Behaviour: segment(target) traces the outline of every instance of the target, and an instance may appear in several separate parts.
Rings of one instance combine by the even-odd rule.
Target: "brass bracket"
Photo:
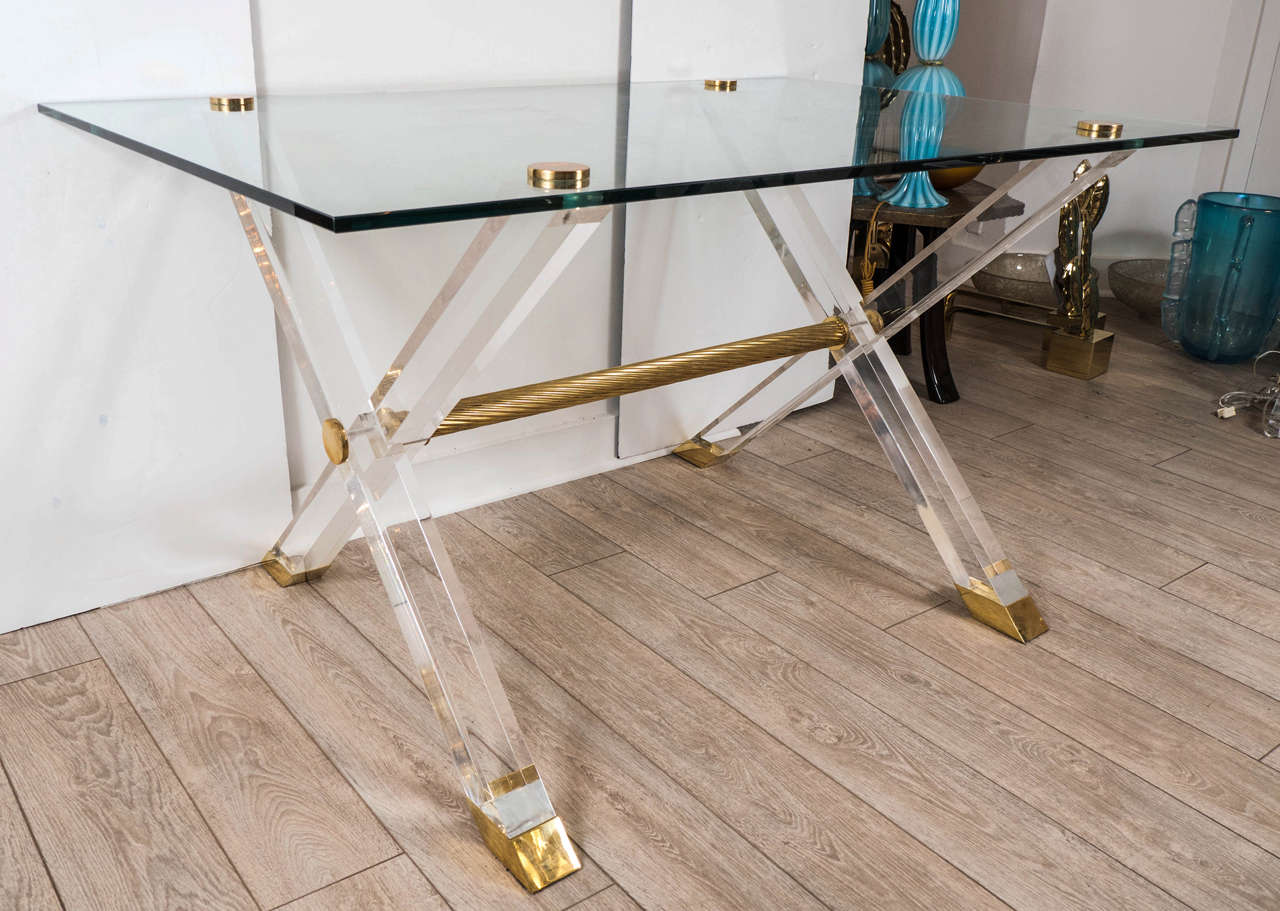
[[[975,619],[1021,642],[1025,643],[1048,630],[1048,626],[1042,618],[1032,597],[1028,595],[1008,605],[1003,604],[992,587],[986,582],[971,577],[970,587],[956,586],[966,607]]]
[[[325,452],[331,462],[336,465],[341,465],[349,459],[349,441],[346,431],[342,422],[335,418],[327,418],[322,423],[322,441]]]

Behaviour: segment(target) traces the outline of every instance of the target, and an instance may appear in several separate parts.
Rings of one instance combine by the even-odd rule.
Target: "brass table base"
[[[1047,631],[1047,625],[1041,616],[1032,597],[1028,595],[1006,606],[1001,603],[993,588],[985,582],[972,578],[970,587],[956,586],[971,615],[979,621],[1021,642],[1025,643]]]
[[[1096,378],[1108,370],[1115,339],[1114,332],[1094,329],[1087,338],[1074,335],[1059,329],[1046,331],[1042,345],[1042,366],[1050,371],[1085,380]]]

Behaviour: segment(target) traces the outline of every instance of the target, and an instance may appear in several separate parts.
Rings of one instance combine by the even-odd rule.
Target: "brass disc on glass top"
[[[1123,123],[1085,120],[1079,120],[1076,126],[1077,135],[1100,138],[1117,138],[1121,136],[1123,129]]]
[[[704,79],[704,89],[712,91],[736,91],[738,83],[736,79],[720,78]]]
[[[579,189],[588,186],[590,177],[590,168],[587,164],[563,161],[554,161],[550,162],[537,162],[527,166],[527,180],[530,186],[542,189]]]
[[[255,106],[255,98],[251,95],[235,95],[231,96],[209,96],[210,110],[222,112],[238,112],[253,111]]]

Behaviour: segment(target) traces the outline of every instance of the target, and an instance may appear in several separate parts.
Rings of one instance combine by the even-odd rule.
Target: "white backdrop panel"
[[[272,316],[226,192],[35,113],[36,101],[91,98],[199,95],[254,89],[248,11],[245,0],[217,0],[197,6],[140,0],[106,4],[75,2],[9,5],[0,39],[0,202],[9,226],[0,253],[0,410],[12,432],[1,452],[8,519],[0,556],[6,596],[0,604],[0,633],[235,568],[257,560],[288,517],[289,502]]]
[[[800,325],[811,321],[740,193],[634,205],[628,213],[621,359],[628,362]],[[636,81],[787,75],[856,83],[861,81],[867,1],[712,0],[692,4],[663,0],[642,0],[634,5],[631,77]],[[684,440],[777,365],[764,365],[627,397],[620,401],[618,455],[623,458],[663,449]],[[736,424],[762,419],[825,370],[826,354],[813,354],[737,415]],[[850,183],[812,185],[804,188],[838,249],[843,250],[848,229]],[[814,401],[830,397],[830,385]]]

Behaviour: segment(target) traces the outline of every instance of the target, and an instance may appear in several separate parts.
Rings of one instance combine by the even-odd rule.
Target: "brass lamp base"
[[[1080,379],[1090,380],[1108,371],[1115,338],[1114,332],[1093,329],[1088,337],[1081,337],[1057,329],[1046,331],[1042,346],[1042,366],[1048,370]]]
[[[536,892],[581,869],[581,863],[560,819],[556,816],[514,837],[510,837],[476,805],[468,801],[473,818],[486,844],[493,853],[529,892]]]
[[[993,588],[985,582],[970,578],[971,587],[956,586],[964,603],[973,617],[983,623],[1021,642],[1025,643],[1049,630],[1030,594],[1007,606],[1001,603]]]
[[[328,568],[328,565],[308,570],[301,568],[301,558],[290,558],[278,553],[273,550],[264,555],[261,565],[278,585],[282,587],[289,587],[307,581],[319,579]]]

